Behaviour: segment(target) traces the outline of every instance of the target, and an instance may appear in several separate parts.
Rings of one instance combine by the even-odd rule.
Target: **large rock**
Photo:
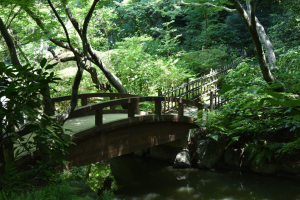
[[[253,162],[251,170],[254,172],[264,174],[273,174],[277,172],[281,169],[281,166],[278,164],[259,163]]]
[[[205,140],[201,140],[197,141],[196,146],[196,150],[194,154],[194,158],[192,159],[195,159],[197,167],[202,168],[212,168],[215,164],[221,157],[224,151],[225,151],[226,143],[224,142],[220,142],[212,140],[206,139]]]
[[[242,149],[235,149],[229,148],[225,151],[224,156],[224,160],[227,165],[236,167],[240,168],[241,167],[249,167],[251,166],[251,162],[249,159],[250,152],[248,150]]]
[[[282,164],[282,168],[283,172],[288,173],[295,174],[299,175],[300,173],[300,164],[299,162],[287,161]]]
[[[186,168],[191,167],[191,161],[189,153],[187,150],[183,150],[177,154],[174,162],[174,167],[179,168]]]
[[[76,190],[76,194],[79,198],[80,197],[84,198],[88,196],[92,199],[98,199],[98,197],[97,193],[90,188],[90,186],[82,182],[78,181],[77,181],[72,180],[68,181],[69,186],[70,186]]]

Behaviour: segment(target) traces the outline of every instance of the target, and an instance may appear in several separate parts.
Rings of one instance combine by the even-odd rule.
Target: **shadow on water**
[[[249,200],[253,199],[258,200],[300,200],[300,181],[271,176],[265,176],[249,173],[232,171],[216,170],[215,171],[194,169],[175,169],[168,163],[151,159],[143,159],[135,157],[120,157],[125,163],[121,167],[117,169],[123,176],[123,180],[127,178],[128,182],[123,182],[123,187],[116,192],[116,200],[122,199],[131,200],[185,200],[189,199],[210,200]]]

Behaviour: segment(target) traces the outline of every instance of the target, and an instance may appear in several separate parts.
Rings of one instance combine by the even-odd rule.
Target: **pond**
[[[194,168],[186,169],[175,169],[168,163],[152,159],[144,159],[127,157],[128,161],[133,162],[134,167],[131,171],[131,179],[121,188],[116,193],[116,200],[126,199],[127,200],[185,200],[189,199],[206,200],[248,200],[252,199],[259,200],[300,200],[300,180],[291,179],[275,176],[264,176],[247,172],[216,170],[202,170]]]

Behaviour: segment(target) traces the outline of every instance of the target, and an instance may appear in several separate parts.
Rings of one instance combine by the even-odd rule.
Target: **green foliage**
[[[222,67],[228,64],[226,52],[223,51],[219,49],[204,49],[200,51],[192,51],[184,53],[179,63],[181,66],[186,68],[186,69],[194,71],[196,74],[201,75],[207,74],[209,73],[211,69],[217,69]]]
[[[5,167],[4,165],[4,169],[5,173],[4,174],[0,176],[0,184],[1,190],[3,195],[8,195],[12,193],[15,189],[18,186],[23,183],[19,176],[18,175],[18,171],[14,163],[10,158],[11,157],[7,157],[5,161],[6,163]]]
[[[260,162],[266,159],[270,161],[286,157],[292,157],[297,154],[299,148],[300,148],[298,139],[300,135],[300,123],[299,119],[294,117],[299,115],[300,111],[298,106],[300,105],[299,95],[288,93],[279,93],[273,92],[258,73],[258,68],[242,62],[235,70],[230,70],[228,74],[224,77],[224,81],[230,85],[223,84],[223,98],[230,100],[212,115],[209,116],[205,122],[198,120],[211,131],[208,133],[212,136],[218,135],[228,140],[229,144],[241,148],[246,147],[252,150],[252,157],[254,157],[256,162]],[[293,81],[288,81],[285,83],[290,83]],[[292,85],[286,85],[287,88]],[[291,80],[295,77],[290,77]]]
[[[0,92],[2,99],[0,114],[1,126],[1,137],[4,138],[9,135],[13,136],[11,141],[15,146],[12,152],[8,152],[13,154],[15,159],[19,157],[27,154],[37,149],[41,149],[45,155],[54,158],[54,161],[40,163],[40,166],[43,172],[42,180],[56,179],[52,176],[53,164],[58,167],[63,161],[63,157],[67,154],[66,147],[73,143],[70,140],[70,136],[64,133],[64,128],[58,124],[56,122],[55,118],[47,116],[42,113],[42,105],[41,95],[46,96],[45,89],[49,83],[54,83],[59,79],[55,77],[53,72],[49,73],[46,71],[54,67],[52,65],[48,65],[46,59],[42,59],[40,63],[40,68],[36,69],[27,65],[25,66],[13,66],[0,63],[1,74],[1,84],[3,87]],[[3,178],[1,180],[1,190],[8,186],[9,186],[8,181],[12,184],[20,183],[22,186],[21,182],[15,182],[19,179],[10,182],[8,178],[15,177],[16,171],[10,171],[16,168],[11,167],[11,162],[7,162],[4,168]],[[33,132],[22,137],[18,134],[17,130],[22,130],[22,128]],[[4,154],[2,150],[0,154]],[[11,188],[17,188],[16,186]]]
[[[62,182],[61,184],[55,185],[46,186],[46,187],[40,190],[35,191],[33,195],[28,192],[26,194],[22,194],[20,195],[16,193],[13,193],[8,196],[8,195],[4,193],[5,192],[0,193],[0,200],[77,200],[86,199],[84,200],[89,200],[93,199],[88,196],[87,196],[83,198],[76,196],[76,190],[73,188],[69,186],[67,182]]]
[[[112,190],[117,190],[118,188],[118,187],[111,172],[110,166],[107,165],[100,162],[99,162],[95,164],[92,164],[90,174],[89,172],[89,176],[88,183],[93,190],[97,192],[98,190],[99,189],[103,187],[103,184],[106,178],[109,177],[113,179],[114,181],[113,180]],[[108,191],[107,195],[107,199],[110,195],[110,194]]]
[[[289,92],[296,94],[300,94],[300,50],[298,49],[290,49],[290,50],[280,56],[281,57],[277,60],[276,65],[278,65],[278,67],[275,71],[276,76],[277,80],[285,84],[286,86],[286,91]]]
[[[114,70],[121,81],[130,93],[141,95],[150,95],[157,94],[157,89],[162,88],[169,89],[170,87],[182,84],[184,79],[189,75],[185,73],[182,68],[178,68],[176,64],[180,58],[172,57],[167,58],[158,56],[152,56],[144,51],[146,47],[147,49],[147,44],[152,41],[152,38],[147,36],[142,36],[138,37],[127,38],[122,42],[117,43],[117,49],[111,55],[111,59],[110,63],[114,68]]]
[[[104,191],[103,195],[100,197],[100,200],[113,200],[115,196],[113,192],[109,191]]]

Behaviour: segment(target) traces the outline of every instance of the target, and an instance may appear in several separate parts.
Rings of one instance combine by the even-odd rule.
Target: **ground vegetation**
[[[299,160],[299,105],[299,84],[300,39],[299,35],[300,21],[299,3],[295,0],[245,0],[189,0],[183,1],[175,0],[167,1],[137,0],[95,1],[77,0],[51,0],[36,1],[2,0],[0,4],[0,63],[1,131],[0,144],[1,194],[4,199],[14,193],[14,198],[25,191],[34,191],[35,182],[42,182],[50,187],[37,195],[48,195],[50,190],[61,190],[50,184],[64,184],[64,179],[78,179],[89,184],[95,191],[105,195],[101,199],[109,199],[113,194],[99,191],[105,181],[111,183],[111,189],[117,188],[105,163],[76,168],[64,174],[56,174],[48,156],[55,156],[55,166],[63,165],[64,148],[70,145],[68,136],[64,134],[63,123],[77,106],[78,102],[77,94],[93,92],[115,92],[142,95],[157,95],[158,89],[169,90],[186,82],[186,79],[192,80],[205,74],[211,69],[219,69],[240,56],[243,50],[247,51],[248,59],[222,78],[223,88],[223,97],[230,101],[217,111],[210,113],[207,121],[199,121],[199,125],[209,127],[207,137],[227,140],[228,144],[241,148],[249,148],[257,162],[290,159]],[[34,147],[42,149],[45,158],[33,168],[34,174],[30,179],[23,172],[13,166],[13,161],[9,159],[9,154],[17,155]],[[72,101],[57,106],[55,111],[49,98],[72,94]],[[35,135],[31,141],[18,136],[17,131],[26,127],[34,131]],[[8,152],[4,142],[8,135],[13,136],[11,143],[22,143],[23,149],[12,148]],[[63,185],[64,194],[72,195],[77,193]],[[148,110],[150,105],[141,105],[142,109]],[[51,117],[60,113],[60,118]]]

